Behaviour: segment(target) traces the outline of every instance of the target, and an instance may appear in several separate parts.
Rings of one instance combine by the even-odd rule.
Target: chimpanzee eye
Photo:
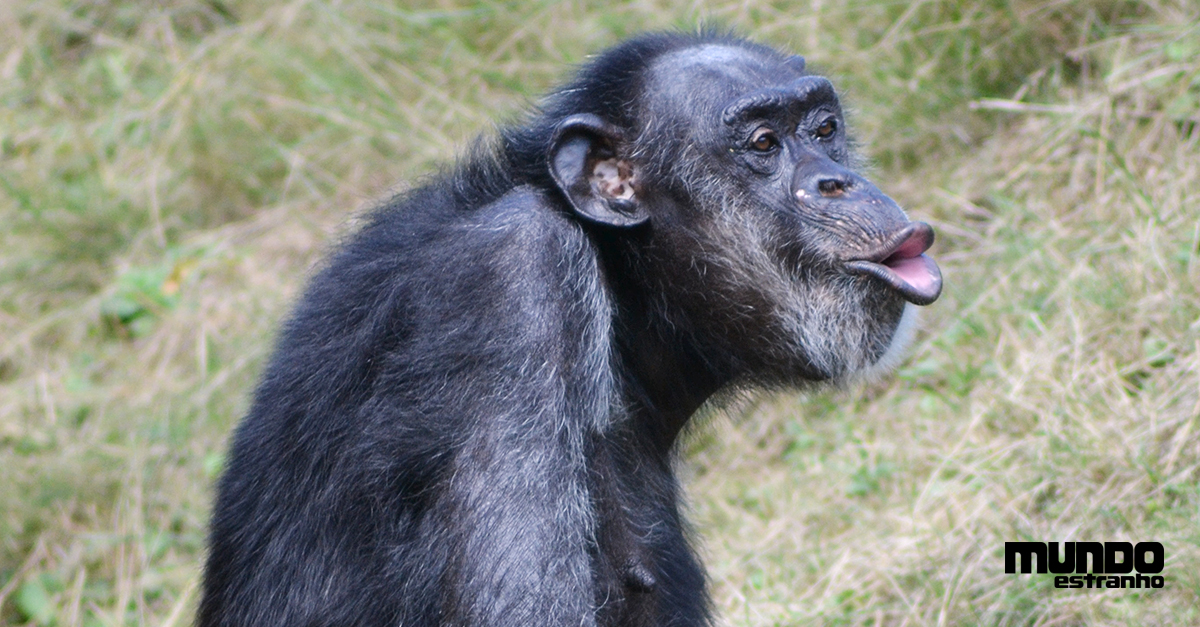
[[[777,135],[771,130],[767,128],[760,128],[754,132],[751,138],[750,145],[755,151],[764,152],[768,152],[779,146],[779,141]]]
[[[826,120],[817,128],[815,133],[818,138],[825,139],[833,135],[837,128],[837,121],[833,117]]]

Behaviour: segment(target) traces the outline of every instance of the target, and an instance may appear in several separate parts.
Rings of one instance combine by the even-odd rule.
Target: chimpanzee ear
[[[588,221],[616,227],[631,227],[645,223],[649,218],[649,214],[637,193],[637,173],[631,163],[618,157],[615,148],[621,140],[620,131],[593,114],[577,114],[564,119],[557,127],[548,151],[548,162],[551,175],[578,215]]]

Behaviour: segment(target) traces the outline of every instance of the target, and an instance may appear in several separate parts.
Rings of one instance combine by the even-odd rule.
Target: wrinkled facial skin
[[[726,338],[723,348],[742,361],[729,367],[745,377],[768,383],[839,379],[886,369],[907,342],[915,305],[931,304],[940,294],[941,278],[936,264],[922,253],[933,243],[933,232],[926,224],[910,222],[900,207],[854,169],[839,98],[827,78],[805,74],[802,59],[742,48],[713,45],[666,56],[653,67],[640,119],[647,121],[635,143],[635,159],[649,170],[640,179],[670,183],[640,191],[657,223],[656,236],[672,241],[648,249],[665,255],[652,264],[669,274],[664,280],[685,292],[706,295],[700,299],[680,299],[693,310],[679,314],[703,327],[705,337]],[[689,254],[669,258],[677,250]]]

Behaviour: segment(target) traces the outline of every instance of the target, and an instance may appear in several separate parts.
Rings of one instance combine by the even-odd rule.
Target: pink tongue
[[[918,291],[924,293],[929,293],[934,289],[937,272],[935,262],[924,254],[918,256],[894,261],[890,260],[884,263],[900,278]]]

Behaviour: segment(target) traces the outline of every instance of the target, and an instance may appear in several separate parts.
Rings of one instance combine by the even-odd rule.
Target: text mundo
[[[1157,573],[1163,572],[1165,557],[1163,545],[1158,542],[1140,542],[1135,545],[1129,542],[1065,542],[1060,558],[1059,542],[1006,542],[1004,550],[1005,570],[1006,574],[1017,574],[1017,557],[1020,556],[1021,573],[1032,573],[1036,562],[1036,573],[1058,573],[1054,580],[1055,588],[1164,588],[1165,578]]]

